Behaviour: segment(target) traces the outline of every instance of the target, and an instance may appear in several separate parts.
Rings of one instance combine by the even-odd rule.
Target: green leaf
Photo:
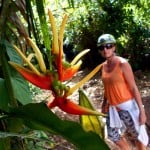
[[[74,0],[68,0],[69,7],[75,8],[73,7],[75,7],[74,4]]]
[[[6,86],[8,90],[8,94],[11,99],[11,104],[16,106],[17,104],[16,100],[18,100],[20,103],[25,104],[30,103],[32,101],[31,94],[29,88],[28,82],[17,72],[12,67],[8,65],[8,61],[7,58],[8,56],[10,60],[17,63],[21,64],[21,60],[17,53],[15,51],[10,44],[6,41],[1,41],[1,57],[2,67],[4,74]],[[7,56],[6,54],[7,51]]]
[[[24,132],[24,134],[20,133],[8,132],[4,132],[0,131],[0,138],[16,137],[18,137],[22,139],[28,139],[39,140],[43,141],[48,142],[50,141],[48,137],[44,132],[40,131],[31,131],[33,132],[29,131],[31,132],[25,134]]]
[[[15,138],[17,137],[19,139],[24,139],[24,141],[28,141],[28,144],[26,146],[29,148],[27,149],[31,149],[32,147],[32,150],[33,150],[33,147],[37,150],[40,146],[41,143],[41,147],[43,145],[49,145],[49,147],[53,147],[54,145],[54,144],[46,134],[47,133],[45,133],[41,131],[36,131],[36,130],[34,131],[28,130],[28,132],[22,133],[8,132],[4,132],[0,131],[0,150],[5,150],[4,145],[5,147],[6,141],[9,142],[9,140],[7,139],[11,138]],[[8,150],[7,147],[6,150]],[[8,142],[7,145],[9,144]],[[29,143],[30,141],[30,145]],[[2,140],[3,139],[5,140]]]
[[[37,104],[27,104],[27,105],[12,109],[10,114],[10,117],[19,118],[23,119],[28,126],[33,128],[35,127],[36,129],[45,131],[52,132],[53,130],[53,133],[58,134],[62,136],[66,139],[72,143],[78,148],[82,150],[82,149],[91,150],[109,150],[108,146],[106,144],[98,135],[93,132],[88,132],[84,131],[80,124],[75,122],[62,120],[49,110],[45,104],[43,103],[39,103]],[[31,125],[31,126],[28,124],[32,123],[37,126],[36,127]]]
[[[3,138],[1,139],[0,137],[0,150],[11,150],[10,142],[10,138]]]
[[[27,81],[17,72],[12,68],[9,69],[12,70],[11,73],[11,82],[13,87],[13,91],[16,99],[22,104],[24,105],[32,102],[31,93],[29,89],[29,85]]]
[[[16,51],[8,41],[4,40],[2,41],[1,42],[1,43],[3,47],[3,52],[4,50],[7,54],[10,60],[11,61],[15,62],[19,64],[22,64],[22,59],[21,58]]]
[[[82,126],[85,130],[86,131],[93,131],[99,135],[100,135],[101,138],[104,139],[104,123],[102,122],[102,118],[98,117],[99,116],[85,115],[81,115],[80,117],[80,121]],[[95,110],[91,103],[90,102],[88,98],[83,91],[83,90],[80,89],[79,92],[79,104],[82,106],[89,108],[93,110]]]

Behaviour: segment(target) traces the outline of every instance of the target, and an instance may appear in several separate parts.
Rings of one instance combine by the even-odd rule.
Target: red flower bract
[[[42,89],[46,89],[49,90],[51,89],[51,86],[53,78],[51,74],[49,73],[45,74],[41,74],[39,75],[30,70],[23,67],[17,64],[13,63],[13,65],[11,62],[11,66],[12,64],[13,66],[26,80],[38,87]]]
[[[47,105],[49,109],[50,107],[50,109],[56,106],[57,106],[63,111],[70,114],[77,115],[100,115],[100,113],[96,111],[83,107],[73,102],[69,99],[68,99],[65,97],[55,97],[55,98],[52,102],[48,102]]]

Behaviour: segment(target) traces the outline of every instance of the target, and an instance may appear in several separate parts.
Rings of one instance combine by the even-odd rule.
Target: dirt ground
[[[142,99],[145,106],[145,108],[147,116],[147,126],[149,132],[150,130],[150,115],[149,117],[150,111],[150,71],[141,72],[140,70],[135,72],[135,79],[138,87],[141,94]],[[101,105],[103,97],[103,87],[101,79],[99,78],[99,74],[96,74],[92,79],[85,83],[82,87],[86,94],[89,98],[94,107],[99,111],[101,110]],[[51,137],[55,142],[56,144],[55,148],[52,150],[75,150],[75,147],[64,139],[58,136],[55,136],[55,135]],[[76,121],[78,122],[79,121],[79,117],[74,115],[67,114],[64,112],[63,112],[58,108],[54,108],[53,111],[59,116],[63,119],[67,120]],[[84,71],[79,71],[75,76],[68,84],[70,86],[71,86],[80,81],[89,71],[87,70],[82,70]],[[46,97],[51,93],[47,91],[43,91],[42,93],[35,96],[35,99],[40,99]],[[109,141],[106,136],[106,142],[110,148],[112,150],[119,150],[117,146],[116,146],[110,141]],[[78,102],[78,92],[75,92],[71,97],[72,100],[76,102]],[[136,150],[132,143],[132,150]],[[150,146],[146,149],[149,150],[150,150]]]

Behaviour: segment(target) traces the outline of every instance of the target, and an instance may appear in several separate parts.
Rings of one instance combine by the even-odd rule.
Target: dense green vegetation
[[[33,1],[24,0],[12,2],[8,0],[6,2],[2,2],[3,4],[1,8],[1,27],[5,26],[5,29],[1,29],[1,36],[7,37],[11,41],[18,42],[18,36],[20,42],[18,43],[23,43],[23,36],[28,34],[35,39],[37,43],[41,48],[46,47],[46,49],[50,49],[50,32],[49,28],[47,24],[47,10],[49,7],[60,21],[64,13],[67,13],[69,16],[68,24],[66,28],[65,34],[66,38],[65,43],[69,45],[69,50],[66,51],[71,55],[72,54],[71,50],[76,53],[86,48],[90,48],[91,52],[88,56],[87,60],[92,67],[97,64],[95,60],[102,62],[101,61],[97,54],[96,47],[97,38],[103,33],[109,33],[113,34],[116,38],[118,42],[118,54],[128,58],[134,69],[147,69],[149,65],[148,61],[150,48],[149,44],[150,26],[150,18],[149,20],[150,10],[149,11],[150,2],[147,0],[134,0],[130,1],[124,0],[91,0],[75,1],[71,0],[65,1],[47,1],[39,0],[41,1],[31,0]],[[10,8],[8,12],[8,7]]]
[[[67,31],[72,31],[73,34],[71,35],[70,40],[75,46],[78,50],[86,48],[90,48],[92,50],[89,56],[89,60],[91,65],[96,64],[93,61],[97,57],[96,46],[97,39],[101,34],[105,33],[109,33],[113,34],[116,38],[118,43],[118,54],[127,58],[128,58],[134,69],[144,69],[148,67],[148,58],[143,55],[149,54],[150,48],[149,42],[150,32],[150,21],[148,17],[150,13],[149,8],[149,1],[139,1],[135,0],[131,2],[131,1],[114,0],[112,1],[107,0],[101,1],[100,0],[92,3],[88,2],[84,5],[81,3],[74,6],[77,9],[72,13],[74,17],[70,18],[69,26]],[[147,58],[147,64],[146,64],[145,60]]]
[[[97,39],[102,33],[111,33],[116,37],[118,46],[117,51],[118,54],[127,58],[135,70],[139,69],[146,70],[150,69],[149,67],[150,55],[150,20],[149,18],[150,12],[149,8],[150,4],[150,0],[134,0],[130,1],[124,0],[50,0],[1,0],[0,3],[0,93],[1,97],[0,104],[0,149],[6,150],[13,149],[27,149],[33,146],[35,141],[42,141],[42,144],[48,143],[51,148],[54,146],[52,141],[49,140],[46,133],[48,132],[52,134],[60,134],[78,147],[92,147],[93,145],[89,143],[85,145],[83,144],[81,135],[87,140],[91,141],[93,138],[95,142],[95,150],[99,147],[103,149],[107,149],[107,147],[97,134],[91,133],[87,133],[82,129],[80,125],[73,122],[63,121],[45,107],[44,103],[36,104],[32,104],[32,95],[29,88],[29,84],[18,74],[10,66],[8,63],[9,60],[22,64],[22,61],[12,47],[12,43],[16,45],[27,55],[31,52],[25,39],[28,36],[34,40],[40,49],[44,57],[47,66],[51,66],[48,62],[51,58],[52,37],[51,26],[50,27],[47,13],[49,7],[57,19],[57,24],[59,25],[65,12],[69,17],[65,31],[64,50],[69,61],[74,55],[87,48],[91,49],[90,53],[84,57],[83,67],[93,68],[103,61],[97,51],[96,45]],[[68,133],[68,129],[72,131],[72,136]],[[33,64],[37,64],[36,60],[33,59]],[[59,128],[58,123],[63,129]],[[41,130],[41,132],[34,131],[36,130]]]

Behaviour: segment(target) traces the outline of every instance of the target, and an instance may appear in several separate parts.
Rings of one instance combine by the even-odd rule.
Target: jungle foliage
[[[91,52],[87,61],[89,61],[88,65],[91,64],[91,66],[96,65],[103,60],[98,57],[100,57],[97,52],[96,45],[97,40],[100,35],[104,33],[109,33],[114,35],[117,40],[118,50],[117,48],[117,53],[122,56],[128,59],[134,69],[149,69],[149,62],[150,58],[149,54],[150,50],[150,21],[149,16],[150,12],[149,9],[150,3],[146,0],[135,0],[131,1],[121,0],[99,0],[85,3],[84,2],[84,7],[79,7],[83,4],[81,3],[74,4],[75,9],[73,13],[73,17],[71,17],[68,26],[68,31],[74,32],[70,36],[70,40],[75,46],[79,50],[85,48],[90,48]]]
[[[69,60],[82,50],[87,48],[91,49],[90,53],[85,57],[83,67],[88,67],[92,68],[102,62],[103,60],[98,54],[96,44],[98,36],[104,33],[111,33],[116,37],[118,45],[118,54],[127,58],[135,70],[138,69],[149,69],[150,47],[150,22],[149,18],[150,12],[149,8],[150,4],[150,1],[146,0],[133,0],[131,1],[123,0],[58,0],[54,1],[42,0],[1,0],[0,3],[0,93],[1,97],[0,104],[0,149],[8,150],[9,149],[27,149],[31,146],[34,146],[34,142],[41,141],[47,144],[52,148],[54,146],[53,143],[46,134],[48,132],[52,134],[59,134],[74,144],[78,147],[93,149],[93,144],[90,144],[90,142],[84,143],[81,138],[84,137],[84,140],[90,141],[94,139],[95,143],[95,150],[99,148],[106,149],[108,148],[98,135],[94,133],[84,131],[79,124],[64,120],[59,119],[56,115],[46,108],[43,103],[37,104],[32,104],[32,94],[31,94],[28,82],[13,70],[8,63],[9,60],[22,64],[22,61],[13,48],[12,44],[16,45],[26,54],[30,53],[31,50],[26,42],[25,37],[31,37],[36,42],[42,53],[47,66],[51,65],[48,62],[51,51],[52,43],[51,44],[52,37],[51,28],[48,23],[47,9],[50,8],[57,19],[57,24],[59,25],[64,13],[68,13],[69,17],[65,32],[64,50]],[[68,129],[72,131],[72,136],[69,134]],[[37,64],[36,60],[33,59],[33,63]],[[61,128],[57,125],[61,125]],[[41,130],[38,133],[37,130]]]
[[[14,1],[8,0],[5,2],[2,1],[1,16],[5,16],[1,20],[1,27],[6,24],[5,29],[1,30],[9,40],[21,43],[23,43],[23,34],[28,34],[35,39],[42,51],[44,48],[49,49],[51,44],[49,38],[51,35],[49,28],[48,30],[47,21],[47,7],[51,8],[54,13],[58,18],[59,21],[61,19],[59,14],[67,13],[69,16],[69,18],[65,33],[66,38],[65,43],[65,50],[69,58],[71,58],[77,53],[85,48],[89,48],[92,50],[88,56],[87,61],[89,61],[90,67],[94,67],[98,63],[102,61],[97,52],[96,45],[97,39],[101,34],[106,33],[110,33],[114,35],[117,40],[118,44],[118,54],[127,58],[130,62],[134,69],[149,69],[149,55],[150,47],[149,43],[150,27],[150,18],[149,20],[150,10],[149,11],[150,2],[147,0],[134,0],[130,1],[124,0],[90,0],[76,1],[72,0],[60,1],[51,1],[51,2],[44,0],[36,1],[38,0],[27,1],[29,0]],[[8,14],[9,21],[6,22],[4,21]],[[4,7],[9,7],[9,12],[7,11],[8,9]],[[43,3],[43,9],[42,7],[41,3]],[[18,36],[16,32],[19,32]],[[23,44],[19,44],[22,46]]]

